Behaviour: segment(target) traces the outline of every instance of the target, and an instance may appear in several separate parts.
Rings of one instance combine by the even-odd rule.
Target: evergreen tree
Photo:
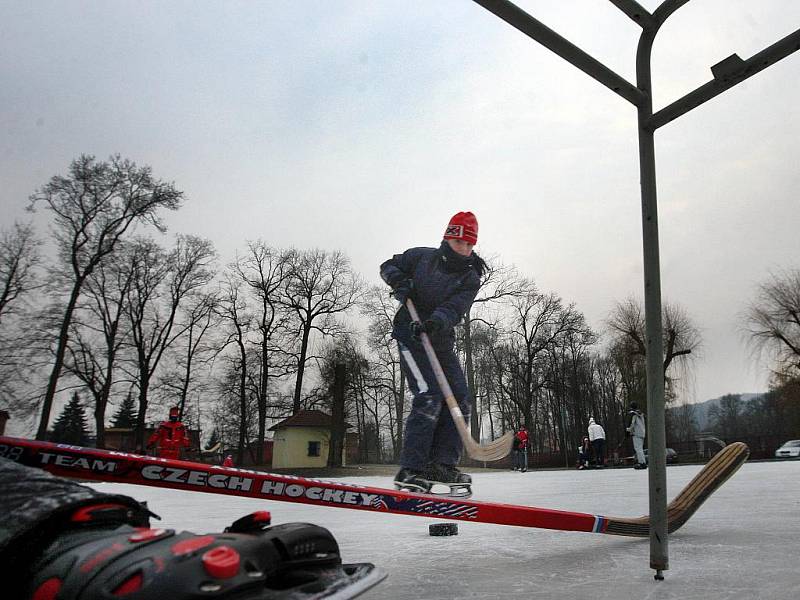
[[[205,450],[210,450],[214,448],[220,441],[219,433],[217,428],[214,428],[208,441],[205,446]]]
[[[51,436],[51,441],[75,445],[84,446],[88,444],[89,433],[84,408],[81,404],[79,396],[75,391],[70,401],[64,408],[62,412],[54,424]]]
[[[130,391],[118,410],[112,418],[111,428],[132,428],[136,427],[137,413],[134,400]]]

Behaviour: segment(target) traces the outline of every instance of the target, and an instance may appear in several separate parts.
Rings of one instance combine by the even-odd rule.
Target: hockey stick
[[[214,454],[218,452],[220,450],[221,446],[221,442],[217,442],[213,447],[206,449],[200,448],[199,452],[201,453],[199,454]]]
[[[749,447],[742,442],[735,442],[728,445],[715,455],[678,495],[667,505],[668,532],[672,533],[682,526],[714,491],[736,472],[749,456]],[[649,515],[636,518],[610,518],[605,533],[619,535],[641,537],[649,535]]]
[[[555,530],[588,532],[647,538],[649,534],[649,516],[631,519],[508,504],[458,499],[277,474],[152,457],[16,438],[0,437],[0,457],[43,469],[56,475],[87,480],[134,484],[273,500],[387,513]],[[673,532],[683,525],[711,494],[743,464],[750,452],[745,444],[738,442],[728,446],[715,456],[668,506],[668,531]]]
[[[513,441],[513,434],[509,432],[494,441],[481,445],[473,439],[468,429],[463,415],[449,385],[427,334],[423,331],[420,336],[423,346],[440,388],[467,453],[471,458],[481,461],[495,461],[503,458],[510,453]],[[412,300],[408,298],[405,303],[413,321],[419,322],[419,316]]]

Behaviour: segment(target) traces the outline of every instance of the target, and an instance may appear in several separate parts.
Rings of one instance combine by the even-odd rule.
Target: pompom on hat
[[[443,236],[445,240],[450,239],[462,240],[472,245],[477,244],[478,234],[478,223],[475,215],[471,212],[458,212],[451,218]]]

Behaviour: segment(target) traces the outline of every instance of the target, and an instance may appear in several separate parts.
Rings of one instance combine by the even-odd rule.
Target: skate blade
[[[284,598],[290,600],[294,598],[312,600],[349,600],[361,595],[378,584],[386,578],[387,574],[370,563],[357,563],[353,564],[344,564],[338,568],[320,571],[319,581],[313,582],[304,589],[280,590],[274,590],[275,596],[268,592],[273,592],[273,590],[267,590],[269,596],[264,597]]]
[[[438,497],[440,498],[461,499],[469,499],[472,495],[472,491],[463,491],[461,492],[437,493],[432,492],[427,495]]]
[[[438,484],[442,486],[450,489],[446,492],[439,492],[417,486],[406,484],[402,485],[395,483],[395,490],[425,495],[434,497],[443,498],[465,499],[472,496],[472,490],[469,488],[451,488],[444,484]]]
[[[471,487],[462,485],[453,485],[436,482],[429,492],[425,492],[429,495],[445,498],[456,498],[465,499],[472,496],[472,491]],[[446,488],[448,491],[436,491],[437,486],[439,488]]]

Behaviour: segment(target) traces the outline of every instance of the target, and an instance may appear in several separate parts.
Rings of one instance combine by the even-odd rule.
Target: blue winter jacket
[[[439,248],[415,247],[394,256],[381,265],[380,274],[383,280],[393,288],[409,278],[413,281],[411,297],[415,304],[421,320],[438,319],[444,326],[431,339],[432,344],[437,347],[452,346],[455,338],[454,327],[461,321],[473,302],[480,287],[480,278],[485,267],[484,261],[473,252],[468,258],[453,251],[444,240]],[[399,341],[408,344],[411,338],[411,316],[404,305],[395,315],[393,337]]]

